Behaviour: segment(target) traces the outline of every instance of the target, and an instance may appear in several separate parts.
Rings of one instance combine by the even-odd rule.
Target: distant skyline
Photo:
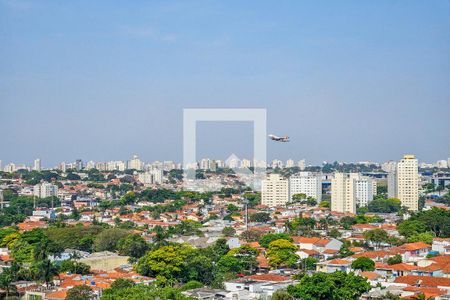
[[[291,136],[290,143],[267,142],[268,159],[306,159],[308,164],[319,164],[323,161],[375,161],[400,160],[405,153],[412,153],[422,162],[433,162],[450,157],[450,1],[347,1],[343,2],[327,1],[164,1],[111,3],[107,1],[60,1],[0,0],[0,159],[4,165],[9,162],[32,164],[34,159],[41,158],[44,167],[53,166],[62,161],[72,161],[78,158],[97,161],[125,160],[137,153],[143,161],[182,160],[182,108],[267,108],[267,133]],[[225,158],[233,152],[240,158],[251,158],[252,149],[252,127],[250,123],[202,123],[198,125],[197,157]]]

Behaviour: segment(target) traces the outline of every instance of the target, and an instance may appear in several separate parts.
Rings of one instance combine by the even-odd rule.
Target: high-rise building
[[[144,165],[142,161],[141,161],[137,155],[134,155],[132,159],[128,161],[127,169],[143,170],[143,165]]]
[[[299,167],[301,171],[305,170],[306,166],[306,162],[305,159],[301,159],[303,160],[298,161],[298,167]]]
[[[322,184],[321,175],[315,174],[311,172],[300,172],[292,175],[289,179],[290,198],[292,201],[292,196],[296,194],[302,193],[309,197],[313,197],[319,202],[321,201],[322,193]]]
[[[16,167],[14,163],[11,163],[7,164],[4,168],[4,172],[11,173],[16,171]]]
[[[335,173],[331,185],[331,210],[339,212],[347,212],[355,214],[356,212],[356,190],[355,186],[356,180],[360,178],[359,173]]]
[[[356,203],[357,207],[366,207],[373,198],[376,193],[376,181],[369,177],[363,177],[361,176],[360,178],[356,179],[354,184],[355,192]]]
[[[387,190],[388,198],[396,198],[397,196],[397,176],[396,165],[395,168],[389,170],[387,177]]]
[[[163,170],[161,169],[154,169],[150,171],[150,172],[153,178],[153,183],[160,184],[163,182]]]
[[[91,160],[92,161],[88,161],[86,164],[86,170],[90,170],[95,168],[96,163],[95,162]]]
[[[232,169],[239,168],[241,163],[240,159],[234,154],[231,154],[227,159],[225,162],[225,164],[227,167]]]
[[[280,160],[274,159],[271,164],[271,166],[273,169],[280,168],[280,169],[283,168],[283,162]]]
[[[247,159],[243,159],[241,162],[241,168],[248,168],[252,167],[251,161]]]
[[[83,169],[83,161],[81,159],[77,159],[75,162],[75,168],[78,172],[79,171]]]
[[[440,160],[436,162],[436,166],[437,168],[441,168],[443,169],[448,168],[448,165],[446,160]]]
[[[39,159],[35,159],[34,162],[33,170],[37,171],[41,171],[41,160]]]
[[[205,170],[210,170],[211,168],[211,160],[208,158],[204,159],[203,158],[200,162],[200,169]]]
[[[261,182],[262,192],[261,199],[261,203],[270,207],[281,205],[285,205],[289,200],[289,184],[288,180],[284,178],[279,174],[270,174]]]
[[[286,162],[286,168],[290,168],[294,167],[294,161],[292,159],[288,159]]]
[[[217,168],[224,168],[225,166],[225,162],[222,160],[216,160],[215,163],[216,161]]]
[[[58,188],[56,185],[46,182],[42,182],[42,183],[35,185],[33,191],[34,196],[41,198],[44,198],[53,196],[57,196],[58,192]]]
[[[412,155],[404,155],[403,159],[397,164],[397,174],[396,178],[397,188],[397,198],[401,200],[402,205],[413,211],[418,211],[419,193],[418,191],[419,187],[418,160]]]

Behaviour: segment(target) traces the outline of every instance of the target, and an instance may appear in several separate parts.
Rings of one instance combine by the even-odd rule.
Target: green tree
[[[389,237],[386,231],[380,228],[378,228],[364,232],[364,238],[370,241],[374,245],[375,249],[379,249],[381,243],[386,242],[388,241]]]
[[[337,272],[327,274],[322,272],[316,273],[310,276],[303,276],[299,283],[288,287],[288,293],[297,299],[326,300],[358,299],[365,292],[369,291],[371,287],[366,278],[357,276],[353,273],[348,273],[340,271],[335,271]]]
[[[390,265],[401,263],[402,263],[402,259],[401,255],[397,254],[396,255],[388,258],[387,263]]]
[[[136,267],[138,272],[143,275],[156,277],[161,282],[164,284],[171,284],[177,281],[187,258],[193,250],[188,244],[176,244],[174,245],[163,246],[149,251],[141,258],[139,260]]]
[[[121,238],[118,242],[117,245],[117,249],[120,255],[130,256],[134,258],[139,258],[143,256],[147,250],[148,249],[148,245],[144,238],[138,234],[132,234]]]
[[[94,249],[97,251],[115,251],[119,240],[124,237],[127,236],[128,232],[127,230],[116,228],[110,228],[101,232],[95,237],[94,244]]]
[[[375,269],[375,265],[374,261],[369,258],[365,257],[358,257],[357,259],[352,262],[351,267],[356,270],[357,269],[363,271],[372,271]]]
[[[390,213],[397,212],[400,210],[401,206],[401,201],[398,199],[394,198],[390,198],[388,199],[375,199],[368,204],[368,209],[370,212],[383,213]]]
[[[33,264],[32,268],[34,272],[35,276],[35,280],[44,282],[47,286],[48,288],[49,283],[53,281],[54,275],[55,277],[58,273],[58,268],[48,259],[42,259],[44,260],[39,260]]]
[[[281,239],[277,239],[279,240],[272,241],[269,245],[267,253],[267,256],[269,260],[269,264],[274,267],[277,268],[284,266],[289,267],[294,267],[299,259],[298,255],[295,254],[297,247],[291,242],[287,240]]]
[[[408,220],[401,222],[397,227],[397,231],[398,229],[399,233],[408,238],[408,237],[422,233],[426,231],[426,225],[422,222],[418,220]]]
[[[432,233],[428,232],[422,232],[424,233],[419,233],[409,236],[407,240],[409,243],[416,242],[423,242],[428,244],[432,244],[434,236]]]
[[[112,283],[110,288],[114,290],[124,289],[131,288],[135,286],[135,282],[133,280],[126,278],[118,278]]]
[[[67,293],[66,300],[90,300],[95,298],[94,294],[92,290],[89,286],[85,285],[79,285],[81,286],[76,286],[70,289]]]
[[[90,273],[90,266],[81,262],[76,261],[72,260],[65,260],[61,263],[60,270],[62,272],[69,272],[73,274],[75,274],[86,275]]]
[[[318,261],[316,258],[312,257],[309,257],[302,259],[300,264],[302,269],[306,271],[307,270],[314,270],[316,269],[316,265]]]
[[[257,265],[256,258],[257,254],[257,250],[247,245],[245,245],[240,247],[231,249],[226,255],[220,258],[217,264],[217,269],[219,273],[242,273],[246,272],[251,273],[253,272]]]
[[[259,243],[262,247],[267,248],[268,248],[270,243],[273,241],[280,239],[283,239],[292,242],[292,239],[288,234],[284,233],[269,233],[267,234],[266,234],[260,238]]]
[[[271,300],[293,300],[293,297],[288,293],[286,289],[277,289],[273,294],[271,298]]]
[[[303,193],[300,193],[292,195],[292,200],[295,202],[303,202],[301,201],[306,200],[307,196],[307,195]]]
[[[231,237],[235,235],[236,234],[236,230],[232,227],[226,227],[222,230],[222,234],[228,237]]]
[[[347,216],[340,218],[340,223],[343,228],[347,230],[351,228],[351,226],[357,223],[355,218],[353,217]]]
[[[232,213],[240,211],[239,207],[238,207],[235,205],[231,203],[229,204],[228,204],[227,208],[227,212],[230,213]]]
[[[198,281],[193,280],[188,282],[181,287],[181,290],[184,291],[200,288],[204,287],[204,285],[203,283]]]
[[[169,287],[161,287],[151,284],[153,285],[136,285],[130,288],[120,289],[112,289],[112,288],[103,290],[101,300],[137,300],[150,299],[173,300],[193,300],[195,299],[182,295],[180,289]]]
[[[5,299],[9,299],[8,298],[11,292],[15,292],[16,290],[15,284],[14,286],[13,283],[15,281],[15,277],[16,277],[12,270],[12,268],[3,268],[2,272],[0,274],[0,289],[3,289],[5,292]]]
[[[258,212],[251,214],[249,217],[250,222],[256,222],[265,223],[270,221],[271,220],[270,215],[269,213],[261,212]]]

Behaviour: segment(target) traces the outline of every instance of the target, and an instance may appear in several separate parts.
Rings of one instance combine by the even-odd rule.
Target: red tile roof
[[[290,280],[290,278],[286,276],[279,275],[273,274],[263,274],[259,275],[253,275],[246,277],[252,280],[259,281],[286,281]]]
[[[420,276],[409,275],[405,276],[401,276],[396,278],[394,282],[397,283],[404,283],[410,285],[415,285],[420,283],[420,287],[436,287],[440,286],[445,287],[450,287],[450,278],[441,277],[427,276]]]

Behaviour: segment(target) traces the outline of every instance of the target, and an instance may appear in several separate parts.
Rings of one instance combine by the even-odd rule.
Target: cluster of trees
[[[446,238],[450,237],[450,211],[444,209],[435,208],[426,211],[422,211],[412,215],[409,219],[404,221],[399,224],[397,228],[399,232],[403,235],[409,240],[414,241],[421,240],[425,240],[429,241],[433,237],[437,237]]]
[[[366,216],[362,214],[359,214],[354,217],[346,216],[341,218],[340,221],[341,226],[345,229],[350,229],[352,225],[358,224],[377,223],[381,223],[385,220],[378,216]]]
[[[26,217],[32,215],[35,203],[37,207],[46,207],[57,206],[60,204],[60,200],[56,197],[38,198],[34,198],[30,196],[20,196],[12,190],[6,189],[4,192],[4,200],[9,202],[9,206],[4,208],[0,212],[0,227],[8,226],[22,222]]]
[[[161,243],[157,244],[148,251],[137,262],[136,269],[140,274],[157,278],[159,284],[164,285],[184,284],[192,281],[196,281],[208,286],[219,287],[223,280],[236,277],[240,273],[245,274],[249,274],[253,272],[257,265],[256,258],[257,254],[257,250],[248,246],[244,246],[230,250],[226,244],[226,240],[220,239],[214,245],[204,248],[194,248],[187,244],[169,243]]]
[[[306,275],[302,276],[298,284],[289,286],[287,289],[287,294],[297,299],[335,300],[348,299],[358,299],[365,292],[369,291],[371,287],[366,278],[358,276],[353,273],[349,273],[338,271],[330,274],[319,272],[310,276]]]
[[[163,287],[155,285],[136,285],[132,280],[126,279],[118,279],[113,283],[109,289],[105,289],[102,293],[101,300],[131,300],[154,299],[161,299],[184,300],[192,299],[182,294],[181,291],[185,289],[181,288],[174,288],[169,286]],[[185,285],[189,290],[193,283]],[[75,298],[67,300],[76,300]]]
[[[299,216],[300,217],[296,217],[291,220],[287,221],[286,222],[285,226],[290,235],[308,236],[312,236],[312,232],[316,225],[316,223],[315,219]]]
[[[317,204],[317,203],[316,199],[312,197],[308,197],[306,194],[302,193],[297,193],[299,194],[294,194],[292,197],[292,202],[297,203],[305,204],[309,206],[316,206]]]
[[[401,201],[398,199],[394,198],[390,198],[386,199],[381,197],[382,198],[377,198],[372,201],[369,202],[368,206],[368,210],[369,212],[382,213],[395,213],[400,211],[401,207]]]
[[[56,243],[50,239],[44,230],[36,229],[22,233],[18,232],[15,228],[4,228],[0,230],[0,247],[6,247],[10,250],[13,261],[11,267],[4,270],[0,275],[0,288],[6,290],[6,293],[15,292],[11,282],[20,280],[35,281],[48,285],[52,283],[54,276],[63,271],[81,274],[86,274],[90,272],[89,266],[81,263],[69,260],[61,264],[50,260],[49,255],[57,256],[64,250]]]

